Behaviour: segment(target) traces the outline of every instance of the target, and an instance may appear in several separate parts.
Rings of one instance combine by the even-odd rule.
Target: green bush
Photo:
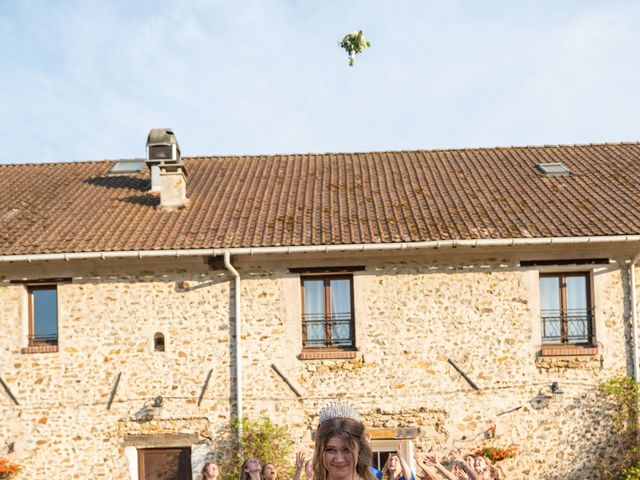
[[[622,474],[624,475],[621,480],[640,480],[640,465],[636,465],[631,467]]]
[[[240,468],[245,459],[256,458],[262,463],[272,463],[278,472],[279,478],[286,478],[293,475],[293,459],[292,455],[293,443],[287,427],[273,424],[269,418],[265,418],[258,420],[245,419],[241,420],[242,426],[242,437],[238,440],[236,433],[239,422],[233,422],[227,429],[219,440],[220,452],[218,463],[220,467],[222,480],[239,480]]]
[[[599,384],[599,388],[609,400],[615,404],[616,408],[613,418],[617,428],[625,431],[631,433],[637,432],[638,426],[638,402],[640,399],[640,392],[637,384],[633,378],[623,375],[619,375]]]
[[[640,398],[640,391],[639,386],[633,378],[623,375],[619,375],[600,383],[598,388],[606,403],[605,411],[610,414],[613,425],[613,436],[608,443],[619,445],[615,456],[602,461],[599,467],[601,479],[609,480],[640,480],[640,452],[637,446],[638,436],[640,432],[638,428],[638,402]]]

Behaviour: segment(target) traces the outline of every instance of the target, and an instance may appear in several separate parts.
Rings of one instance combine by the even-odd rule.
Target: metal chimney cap
[[[157,128],[155,129],[151,129],[148,136],[146,146],[164,145],[174,145],[179,146],[174,133],[171,128]]]

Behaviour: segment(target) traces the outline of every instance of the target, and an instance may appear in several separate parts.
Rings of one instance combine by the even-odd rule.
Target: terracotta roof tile
[[[126,176],[108,176],[113,161],[0,166],[0,255],[100,251],[405,242],[432,240],[586,236],[640,234],[640,144],[634,143],[594,145],[490,148],[392,152],[186,158],[189,207],[172,213],[156,208],[160,200],[149,192],[148,171]],[[535,168],[538,163],[562,162],[572,171],[570,176],[545,177]]]

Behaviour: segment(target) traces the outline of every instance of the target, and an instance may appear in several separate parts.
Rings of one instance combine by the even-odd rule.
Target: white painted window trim
[[[409,464],[409,465],[415,476],[416,470],[416,466],[414,460],[414,452],[412,440],[406,439],[372,439],[370,442],[372,452],[394,452],[399,445],[402,454]]]

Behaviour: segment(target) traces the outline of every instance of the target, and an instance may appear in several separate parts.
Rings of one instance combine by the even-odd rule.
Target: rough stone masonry
[[[510,250],[487,253],[465,249],[388,255],[366,253],[239,257],[232,259],[241,276],[244,415],[251,418],[268,416],[276,423],[288,425],[298,448],[310,454],[318,409],[331,398],[342,397],[356,404],[376,443],[402,442],[411,453],[435,452],[443,456],[479,446],[490,426],[497,427],[493,445],[518,444],[518,455],[501,463],[509,479],[596,479],[595,461],[610,449],[611,424],[603,399],[597,395],[596,382],[630,369],[627,265],[609,251],[610,264],[570,267],[591,273],[597,352],[586,356],[540,356],[539,274],[559,267],[520,267],[517,259],[532,253]],[[190,446],[195,479],[205,457],[216,455],[219,433],[235,412],[233,279],[223,268],[211,267],[202,259],[171,259],[109,260],[58,262],[0,267],[0,374],[19,404],[0,391],[0,438],[15,445],[9,457],[23,466],[25,478],[85,478],[124,479],[137,478],[136,449],[157,446]],[[291,267],[357,265],[365,268],[353,272],[356,358],[301,360],[302,340],[300,274],[290,272]],[[28,320],[27,283],[36,278],[66,279],[58,284],[58,353],[21,353],[27,344]],[[164,398],[162,412],[147,422],[136,422],[133,414],[159,394]],[[561,403],[547,399],[549,383],[559,381],[565,394]],[[480,387],[476,390],[450,365],[450,358]],[[154,351],[154,335],[164,335],[165,351]],[[109,409],[107,405],[119,373],[121,377]],[[561,250],[544,254],[550,258],[569,254]],[[203,394],[204,382],[213,371]]]

